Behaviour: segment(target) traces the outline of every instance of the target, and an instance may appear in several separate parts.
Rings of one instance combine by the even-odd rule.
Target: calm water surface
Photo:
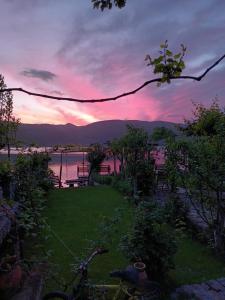
[[[74,179],[78,178],[78,176],[77,169],[78,165],[87,164],[86,158],[86,154],[84,153],[64,153],[62,157],[62,181],[65,182],[65,180],[70,179]],[[50,155],[51,160],[49,163],[49,167],[54,171],[55,175],[59,176],[60,170],[60,158],[61,154],[59,153],[55,153]],[[163,164],[164,162],[164,157],[161,152],[157,151],[158,152],[154,152],[154,157],[156,161],[156,164]],[[114,170],[114,164],[112,159],[109,159],[102,162],[106,165],[110,165],[111,172],[115,171]],[[4,160],[7,159],[7,155],[5,153],[1,153],[0,156],[0,160]],[[119,169],[120,163],[117,159],[116,164],[116,171],[119,172]],[[11,156],[13,162],[18,154],[14,153]],[[79,174],[82,175],[87,175],[85,174]]]

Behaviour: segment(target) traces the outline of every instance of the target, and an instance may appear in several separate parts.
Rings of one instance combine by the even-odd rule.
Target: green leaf
[[[166,50],[166,55],[168,56],[172,56],[172,52],[170,50]]]
[[[179,54],[174,55],[174,59],[179,59],[181,55],[181,53],[177,53]]]
[[[162,59],[163,61],[163,57],[161,56],[159,57],[158,58],[154,60],[154,64],[158,64],[161,63]]]

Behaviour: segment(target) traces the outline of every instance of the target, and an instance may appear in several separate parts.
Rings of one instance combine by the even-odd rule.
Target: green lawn
[[[90,244],[89,240],[95,240],[102,236],[98,227],[105,216],[111,216],[115,215],[115,209],[120,208],[124,209],[123,217],[121,223],[117,225],[118,229],[118,233],[111,246],[108,253],[96,258],[90,268],[90,274],[91,278],[101,281],[110,279],[108,273],[114,269],[126,267],[127,262],[118,250],[118,243],[122,234],[126,232],[131,219],[132,210],[130,206],[123,196],[111,187],[101,186],[97,187],[88,187],[76,189],[57,189],[52,192],[48,199],[48,206],[46,210],[47,222],[56,233],[75,254],[76,256],[81,257],[88,253],[87,248]],[[51,260],[53,262],[59,264],[63,276],[67,279],[71,278],[71,265],[74,261],[73,257],[59,242],[53,235],[46,243],[46,248],[54,250]]]
[[[175,257],[175,270],[171,271],[171,277],[177,286],[178,285],[196,283],[202,282],[207,280],[225,277],[225,263],[220,260],[213,255],[211,250],[206,246],[201,244],[197,241],[192,239],[189,237],[184,237],[178,244],[178,250]]]
[[[118,224],[118,233],[111,247],[109,253],[97,258],[91,266],[90,271],[90,275],[94,280],[109,282],[110,280],[108,273],[113,269],[125,267],[128,263],[118,250],[118,243],[122,234],[126,232],[131,222],[132,216],[132,208],[122,195],[112,188],[105,186],[100,186],[96,187],[88,187],[77,189],[70,189],[54,190],[50,195],[48,199],[48,206],[46,210],[46,216],[51,227],[66,244],[78,257],[87,252],[85,250],[89,244],[87,240],[93,240],[98,239],[101,234],[97,228],[104,216],[111,216],[115,214],[115,209],[119,207],[124,208],[124,216],[121,224]],[[201,282],[202,281],[225,276],[225,264],[214,257],[211,252],[206,246],[194,241],[190,237],[185,237],[179,242],[178,249],[175,259],[176,269],[170,272],[170,276],[173,284],[177,285]],[[53,235],[46,243],[46,248],[53,249],[54,251],[51,261],[58,264],[61,269],[61,275],[67,279],[71,278],[71,265],[74,261],[73,257],[59,242]],[[50,287],[54,286],[53,282]]]

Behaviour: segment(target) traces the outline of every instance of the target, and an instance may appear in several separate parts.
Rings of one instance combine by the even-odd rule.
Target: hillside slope
[[[30,144],[34,142],[40,146],[52,146],[58,144],[77,144],[88,145],[92,143],[104,143],[114,138],[118,138],[122,136],[126,131],[126,125],[131,124],[136,127],[143,128],[150,134],[151,134],[155,127],[165,127],[173,130],[177,132],[175,125],[175,123],[159,121],[154,121],[150,122],[146,121],[130,120],[112,120],[108,121],[103,121],[97,122],[83,126],[77,126],[70,124],[61,125],[43,124],[21,124],[18,131],[17,138],[22,141],[26,144]]]

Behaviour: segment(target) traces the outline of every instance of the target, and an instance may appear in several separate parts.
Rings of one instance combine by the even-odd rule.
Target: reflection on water
[[[77,167],[78,165],[87,164],[86,157],[86,153],[82,153],[78,152],[80,153],[64,153],[62,156],[62,181],[65,182],[65,180],[70,179],[76,179],[78,176],[77,171]],[[59,176],[60,170],[60,162],[61,154],[59,153],[52,153],[54,154],[50,154],[51,161],[49,163],[49,167],[54,171],[55,175]],[[164,163],[164,156],[162,152],[160,151],[155,151],[152,153],[157,165],[165,164]],[[112,173],[114,170],[114,163],[112,159],[104,160],[104,164],[109,165]],[[0,153],[0,160],[4,160],[7,159],[7,154]],[[119,169],[120,163],[117,159],[116,164],[116,171],[119,172]],[[12,161],[14,161],[16,157],[16,153],[11,155]],[[84,174],[79,174],[82,175]]]
[[[86,153],[82,153],[78,152],[80,153],[64,153],[62,156],[62,180],[63,182],[68,179],[75,179],[78,177],[77,174],[77,167],[78,165],[87,164],[86,157]],[[55,175],[59,176],[60,170],[60,164],[61,154],[59,153],[52,153],[54,154],[50,154],[51,161],[49,163],[49,168],[51,168],[55,174]],[[104,164],[109,165],[112,173],[114,171],[114,167],[113,160],[112,159],[104,161]],[[6,160],[7,158],[7,154],[5,153],[1,153],[0,156],[0,160]],[[13,153],[11,156],[11,161],[15,161],[17,154]],[[117,173],[119,170],[119,160],[118,162],[117,160],[116,165]]]
[[[74,179],[78,178],[77,169],[77,165],[87,164],[87,162],[84,154],[80,153],[78,154],[73,153],[75,154],[63,154],[62,173],[62,181],[64,181],[68,179]],[[59,176],[60,170],[60,154],[52,154],[51,156],[51,160],[49,163],[49,167],[54,171],[55,175]],[[109,165],[112,173],[114,170],[114,164],[112,159],[104,160],[104,164]],[[119,170],[119,161],[116,161],[116,165],[117,173]],[[86,175],[85,173],[83,174],[82,173],[79,175]]]

